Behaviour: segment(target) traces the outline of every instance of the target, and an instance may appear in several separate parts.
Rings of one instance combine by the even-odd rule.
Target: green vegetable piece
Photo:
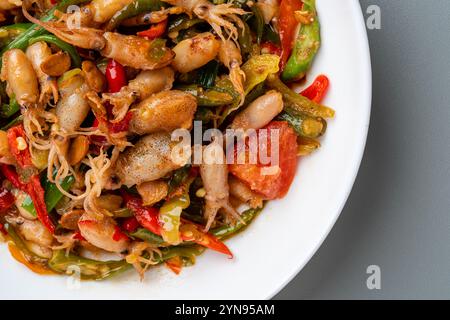
[[[268,54],[264,54],[262,55],[257,55],[252,57],[243,65],[241,69],[245,73],[246,77],[244,87],[244,94],[246,95],[255,87],[259,84],[265,81],[267,77],[271,74],[277,73],[279,70],[279,65],[280,57],[276,55]],[[239,108],[239,102],[237,101],[232,104],[225,109],[221,116],[219,123],[223,123],[227,116]]]
[[[249,25],[244,21],[242,21],[243,23],[244,28],[238,28],[238,40],[241,51],[244,55],[249,55],[252,51],[252,45],[253,45],[252,41],[252,37]]]
[[[321,136],[325,133],[327,126],[326,121],[322,118],[316,117],[312,117],[296,112],[290,108],[286,108],[277,118],[279,120],[288,122],[290,126],[294,129],[297,135],[308,138],[316,138]]]
[[[189,175],[190,170],[191,166],[187,165],[185,166],[174,171],[174,172],[168,183],[169,188],[168,191],[169,194],[179,186],[183,183],[183,182]]]
[[[80,56],[75,48],[71,45],[61,40],[55,36],[51,34],[48,34],[44,35],[38,36],[30,40],[28,44],[31,45],[37,42],[42,41],[53,44],[60,48],[62,50],[68,53],[71,58],[73,66],[73,67],[77,68],[81,67],[81,60]]]
[[[146,229],[142,228],[138,228],[137,230],[129,234],[131,236],[135,238],[140,239],[151,244],[156,245],[160,245],[164,244],[164,240],[159,236]]]
[[[179,228],[181,223],[181,216],[182,210],[188,208],[190,203],[190,199],[188,194],[183,194],[183,195],[175,197],[165,202],[162,206],[159,211],[159,218],[162,223],[161,234],[164,240],[168,243],[172,245],[176,245],[181,243]]]
[[[275,31],[271,24],[266,24],[264,28],[263,39],[265,41],[271,42],[272,43],[276,45],[280,45],[280,38],[278,32]]]
[[[215,83],[219,68],[219,62],[216,60],[212,60],[209,62],[204,66],[198,70],[197,76],[198,78],[196,82],[198,84],[204,88],[212,88],[215,84]]]
[[[13,41],[14,39],[22,33],[26,31],[32,24],[30,23],[16,23],[18,24],[14,24],[0,27],[0,46],[1,48],[7,45]]]
[[[231,94],[217,90],[217,86],[211,89],[206,90],[199,86],[195,85],[183,85],[176,88],[179,90],[184,91],[191,94],[197,98],[197,102],[198,106],[203,107],[215,107],[225,105],[233,102],[234,98]]]
[[[252,12],[253,12],[253,16],[251,20],[253,22],[252,24],[252,28],[255,32],[256,36],[256,40],[258,44],[260,44],[263,36],[265,23],[263,15],[261,11],[257,5],[253,5],[251,8]]]
[[[160,263],[161,263],[175,257],[180,257],[184,259],[190,260],[190,264],[194,264],[195,262],[195,258],[199,255],[205,251],[205,248],[198,245],[189,245],[187,246],[175,246],[167,248],[164,248],[161,250],[162,254],[160,258]]]
[[[0,54],[1,55],[8,50],[16,48],[19,49],[24,50],[27,48],[28,44],[31,39],[44,34],[49,34],[46,30],[35,24],[32,24],[27,30],[22,33],[16,38],[6,46],[3,49]],[[71,5],[78,5],[88,1],[89,0],[63,0],[56,5],[45,14],[40,20],[45,22],[51,20],[55,18],[54,13],[56,10],[64,12],[67,7]]]
[[[0,27],[0,31],[5,30],[12,33],[16,32],[20,34],[20,33],[25,31],[31,27],[32,25],[32,23],[18,23],[16,24],[8,25]]]
[[[19,105],[14,97],[10,98],[10,103],[8,104],[3,104],[1,107],[0,113],[0,117],[4,118],[8,118],[12,116],[17,113],[20,109],[20,105]]]
[[[241,231],[247,227],[252,221],[262,210],[262,208],[257,208],[255,209],[249,209],[245,211],[240,215],[245,224],[244,225],[241,221],[237,221],[235,225],[227,225],[223,226],[210,230],[210,233],[217,237],[217,238],[222,239],[228,238],[233,235]]]
[[[278,91],[282,94],[285,105],[289,107],[297,112],[302,113],[308,115],[312,117],[320,117],[325,119],[334,117],[335,111],[328,107],[318,104],[307,98],[293,91],[288,87],[275,75],[272,75],[267,78],[266,85],[269,87]]]
[[[162,58],[166,55],[166,50],[165,43],[166,45],[166,40],[161,38],[155,38],[157,39],[152,40],[148,53],[149,57],[152,59],[158,60]]]
[[[105,31],[111,31],[118,27],[123,20],[136,16],[142,13],[145,13],[153,11],[157,11],[167,6],[165,3],[159,0],[136,0],[131,3],[116,13],[110,20],[106,26]]]
[[[284,69],[281,77],[285,81],[289,81],[302,79],[310,68],[317,53],[320,47],[320,25],[316,10],[315,0],[303,0],[303,10],[312,13],[314,17],[314,21],[309,24],[302,24],[294,44],[294,47],[291,55]]]
[[[80,272],[80,278],[84,280],[102,280],[129,269],[132,266],[124,260],[118,261],[98,261],[77,256],[73,254],[66,255],[65,250],[55,250],[52,257],[48,262],[48,265],[50,269],[56,272],[66,274],[72,274],[75,272]]]
[[[23,122],[23,115],[19,115],[1,128],[1,130],[7,130],[12,127],[18,124]]]
[[[119,218],[126,218],[134,216],[133,212],[130,209],[126,208],[123,208],[116,210],[112,212],[114,217]]]
[[[51,212],[64,195],[59,191],[55,184],[45,179],[43,186],[45,193],[45,201],[47,208],[48,212]],[[30,196],[27,196],[23,202],[21,206],[34,216],[36,216],[36,210]],[[62,181],[61,186],[64,190],[68,191],[75,181],[75,178],[72,176],[68,176]]]
[[[204,23],[204,20],[203,20],[196,18],[190,19],[189,16],[185,15],[180,15],[173,19],[171,20],[168,27],[168,32],[170,33],[175,32],[179,32],[182,30],[188,29],[199,23]]]

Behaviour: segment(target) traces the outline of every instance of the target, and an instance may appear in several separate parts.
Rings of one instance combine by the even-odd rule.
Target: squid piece
[[[130,127],[129,131],[141,135],[161,131],[170,132],[178,128],[191,129],[193,118],[197,108],[197,102],[195,97],[190,94],[176,90],[170,91],[164,91],[151,96],[138,104],[132,111],[132,118],[130,122]]]
[[[78,227],[82,236],[91,244],[99,248],[109,252],[121,253],[127,249],[130,242],[128,238],[120,232],[113,218],[107,216],[97,217],[97,215],[85,212],[78,221]]]
[[[40,85],[41,89],[39,100],[40,104],[45,106],[49,101],[52,96],[55,103],[58,101],[58,90],[57,86],[56,79],[43,72],[41,68],[41,64],[53,55],[48,45],[44,42],[37,42],[28,47],[26,51],[26,55],[31,63],[36,74]]]
[[[205,233],[209,230],[213,223],[219,209],[223,209],[228,219],[233,220],[241,220],[239,213],[234,209],[230,203],[229,198],[228,171],[224,152],[222,146],[218,142],[214,141],[203,149],[203,162],[200,166],[200,173],[206,193],[205,198],[205,206],[204,217],[207,221],[205,228]]]
[[[281,93],[274,90],[271,90],[262,96],[253,101],[248,107],[237,115],[234,119],[230,127],[233,129],[241,129],[245,130],[250,129],[259,129],[265,126],[275,118],[283,109],[283,101]]]
[[[38,80],[32,64],[23,51],[16,49],[11,49],[4,53],[2,60],[1,80],[7,82],[7,91],[10,98],[13,94],[16,100],[21,106],[28,107],[33,107],[37,104],[39,97]]]
[[[129,35],[123,35],[111,32],[104,32],[103,30],[87,27],[74,28],[62,20],[45,22],[32,17],[23,6],[23,12],[26,18],[42,27],[55,35],[62,40],[80,48],[95,50],[99,51],[102,56],[113,59],[123,65],[138,69],[151,70],[161,68],[170,64],[174,56],[173,51],[165,46],[165,42],[160,39],[148,40],[142,37]]]
[[[53,241],[53,237],[51,233],[46,229],[40,221],[36,220],[30,220],[24,219],[23,222],[17,223],[17,229],[19,233],[23,238],[25,244],[30,251],[34,253],[43,258],[49,258],[52,256],[52,252],[51,248]]]
[[[177,162],[172,153],[178,143],[172,140],[169,134],[160,132],[148,135],[143,137],[132,147],[127,148],[124,152],[119,155],[114,171],[121,183],[129,187],[149,181],[157,180],[163,177],[170,172],[181,167],[186,163]]]
[[[238,38],[238,30],[234,24],[235,22],[242,30],[244,27],[242,21],[238,16],[247,13],[242,9],[234,7],[232,3],[227,3],[215,5],[206,0],[162,0],[162,1],[181,8],[189,15],[193,14],[199,18],[208,22],[219,37],[224,41],[229,38],[236,42]],[[222,27],[226,33],[222,32]]]
[[[33,242],[41,246],[46,247],[50,247],[53,241],[53,237],[51,233],[46,229],[40,221],[36,220],[30,220],[24,219],[22,223],[18,224],[18,229],[19,233],[23,236],[25,240]]]
[[[245,95],[244,90],[245,73],[240,69],[242,62],[242,57],[239,49],[234,42],[230,40],[222,41],[219,53],[219,59],[229,70],[229,76],[232,83],[235,89],[240,95],[240,102],[239,106],[241,106],[244,102]]]
[[[76,75],[63,83],[60,87],[61,98],[56,107],[56,114],[58,121],[59,128],[68,134],[72,133],[78,129],[88,114],[90,110],[88,102],[85,98],[86,93],[89,91],[89,87],[86,83],[84,77],[81,75]]]
[[[128,85],[124,87],[117,93],[104,93],[102,96],[102,102],[109,102],[113,107],[112,112],[114,116],[113,122],[122,120],[125,116],[130,106],[137,100],[143,100],[158,92],[171,89],[174,81],[175,73],[173,69],[169,67],[165,67],[157,70],[145,70],[139,73],[136,78],[130,81]]]
[[[145,38],[137,36],[127,36],[116,33],[106,32],[103,36],[106,41],[105,47],[101,50],[101,54],[106,57],[111,58],[122,64],[122,65],[132,67],[136,69],[151,70],[162,68],[170,64],[174,56],[174,52],[164,45],[164,41],[160,39],[148,40]]]
[[[186,73],[199,68],[215,58],[219,52],[220,47],[220,43],[211,32],[205,32],[192,38],[186,39],[177,44],[173,49],[175,53],[175,57],[171,65],[178,71],[182,73]]]

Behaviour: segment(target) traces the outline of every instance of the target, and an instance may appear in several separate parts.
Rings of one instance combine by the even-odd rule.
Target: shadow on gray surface
[[[426,11],[418,10],[424,3],[420,0],[360,0],[363,9],[372,4],[378,4],[382,10],[382,30],[369,32],[372,56],[373,78],[373,102],[371,123],[365,155],[355,185],[341,216],[327,239],[317,253],[302,271],[275,299],[306,299],[439,298],[450,297],[450,261],[448,255],[450,248],[449,188],[450,166],[450,128],[448,124],[450,117],[450,44],[447,33],[450,28],[450,2],[445,0],[428,0]],[[366,268],[373,264],[381,267],[382,290],[368,290],[366,286]]]

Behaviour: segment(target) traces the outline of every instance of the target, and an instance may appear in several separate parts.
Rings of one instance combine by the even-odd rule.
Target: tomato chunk
[[[261,136],[262,129],[267,129],[267,137],[271,136],[270,132],[275,129],[279,129],[279,168],[269,168],[272,164],[262,164],[259,160],[255,165],[247,161],[243,164],[234,163],[229,165],[229,169],[232,174],[244,182],[254,191],[261,194],[267,199],[272,199],[281,198],[286,195],[293,180],[297,164],[297,136],[292,128],[284,121],[273,121],[264,128],[258,130],[258,134],[259,146],[267,147],[267,155],[270,156],[271,145],[270,138],[266,139]],[[235,159],[240,156],[239,152],[245,152],[245,159],[249,160],[249,148],[247,144],[246,147],[239,151],[235,150]],[[258,150],[258,159],[260,159],[260,155],[261,150]]]

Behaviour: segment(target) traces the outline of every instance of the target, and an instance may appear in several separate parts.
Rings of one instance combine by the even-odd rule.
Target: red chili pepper
[[[293,48],[293,44],[295,39],[298,23],[295,17],[294,12],[302,9],[303,5],[302,1],[298,0],[281,0],[279,11],[278,24],[279,32],[282,48],[282,53],[280,61],[280,67],[282,71],[286,63],[291,54]]]
[[[137,219],[133,215],[133,217],[126,218],[122,223],[121,226],[124,231],[131,233],[137,230],[138,229],[140,225]]]
[[[317,103],[320,103],[323,99],[326,93],[329,86],[329,80],[327,76],[323,75],[319,75],[309,87],[308,87],[300,93],[302,95]]]
[[[281,56],[282,52],[281,48],[271,42],[263,42],[261,45],[261,53],[265,53],[274,54],[280,56]]]
[[[125,69],[121,64],[112,59],[109,59],[108,62],[105,73],[108,85],[108,90],[110,93],[114,93],[120,91],[120,90],[123,86],[127,85],[127,81]]]
[[[232,259],[233,255],[229,248],[222,242],[214,236],[208,233],[201,232],[201,227],[195,224],[189,222],[188,224],[193,226],[196,230],[196,234],[181,233],[181,237],[183,241],[192,241],[196,243],[205,247],[224,254],[229,256]]]
[[[27,184],[28,193],[32,200],[36,210],[38,218],[45,227],[53,234],[55,230],[55,227],[48,213],[45,201],[45,192],[41,185],[40,180],[38,175],[36,175],[31,178],[30,183]]]
[[[2,164],[0,168],[4,176],[17,188],[29,194],[35,207],[37,213],[37,217],[46,228],[53,234],[55,230],[55,227],[49,216],[46,205],[44,196],[45,192],[41,185],[40,180],[38,175],[32,176],[27,184],[22,183],[19,178],[17,173],[12,167]]]
[[[38,175],[32,176],[27,184],[21,182],[16,171],[10,167],[2,165],[2,171],[6,178],[11,181],[12,184],[21,190],[29,194],[32,200],[37,213],[37,217],[46,228],[53,234],[55,230],[55,227],[49,216],[46,205],[44,196],[45,192],[41,185],[40,180]],[[26,135],[22,124],[8,130],[7,134],[9,147],[19,166],[22,168],[33,166],[31,159],[30,151],[27,146],[23,149],[20,148],[18,139],[23,139],[26,144]]]
[[[170,269],[177,275],[181,272],[183,264],[181,258],[177,256],[169,259],[165,262],[166,266]]]
[[[92,150],[93,148],[95,149],[90,151],[94,151],[94,153],[99,154],[100,152],[100,147],[106,145],[107,141],[106,137],[97,135],[92,135],[88,137],[91,144],[90,146]],[[92,125],[93,128],[97,128],[99,126],[100,122],[97,118],[95,118]]]
[[[137,33],[138,36],[144,37],[150,40],[160,37],[164,34],[167,28],[168,20],[166,19],[164,20],[151,26],[150,29],[143,31]]]
[[[27,190],[26,189],[26,185],[20,181],[20,180],[17,173],[13,167],[5,164],[1,164],[0,167],[2,173],[6,179],[12,183],[14,187],[23,191]]]
[[[122,231],[118,226],[115,226],[115,230],[112,238],[113,238],[114,241],[127,240],[128,238],[128,236],[124,233]]]
[[[161,235],[161,227],[159,223],[159,211],[155,208],[143,206],[140,198],[133,196],[126,192],[121,189],[122,196],[127,207],[134,212],[135,216],[137,220],[141,226],[157,235]]]
[[[24,167],[33,166],[31,159],[31,155],[28,146],[24,129],[22,124],[11,128],[7,132],[7,136],[9,148],[12,154],[20,167]],[[25,144],[23,150],[21,145],[19,146],[19,141],[24,144]]]
[[[0,213],[4,212],[10,208],[14,203],[15,199],[13,195],[6,189],[2,187],[0,187]]]
[[[72,237],[74,239],[79,241],[83,241],[86,239],[81,235],[82,234],[78,231],[74,233]]]
[[[128,208],[133,211],[137,220],[141,226],[157,235],[161,235],[161,226],[159,222],[159,213],[157,209],[149,207],[144,207],[142,204],[142,200],[137,197],[131,195],[122,189],[121,192],[122,196]],[[183,241],[193,241],[198,244],[213,250],[227,255],[231,258],[233,255],[226,245],[212,235],[201,231],[201,227],[185,220],[182,221],[185,223],[194,226],[196,233],[191,235],[186,233],[180,235]]]
[[[3,225],[3,224],[0,223],[0,232],[4,234],[5,235],[7,235],[7,232]]]
[[[132,112],[129,111],[121,121],[117,123],[113,123],[109,122],[108,125],[108,130],[112,133],[117,133],[121,132],[128,131],[129,125],[132,118]]]

